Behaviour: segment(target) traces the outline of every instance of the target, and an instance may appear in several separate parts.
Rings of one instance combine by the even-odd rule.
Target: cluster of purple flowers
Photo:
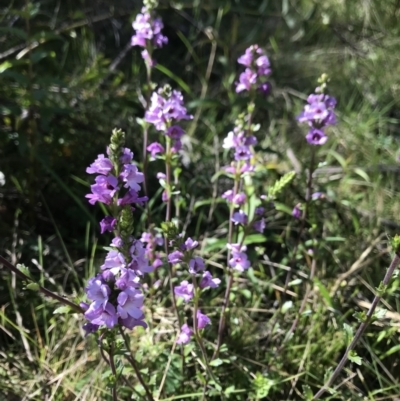
[[[91,185],[91,194],[86,195],[90,203],[94,205],[97,201],[110,206],[115,200],[118,206],[128,205],[134,203],[142,204],[148,199],[145,197],[139,197],[138,192],[141,189],[139,184],[143,182],[144,178],[143,173],[139,172],[136,165],[132,164],[133,154],[128,148],[124,148],[120,157],[120,161],[122,168],[118,173],[110,159],[103,154],[99,155],[95,161],[86,171],[90,174],[99,174],[95,179],[95,184]],[[102,232],[107,231],[112,231],[116,221],[111,217],[106,217],[101,223]],[[126,193],[121,197],[117,196],[124,187]],[[109,156],[110,149],[109,147],[106,152]]]
[[[238,63],[244,65],[246,68],[244,72],[240,74],[239,80],[236,84],[236,92],[238,93],[244,91],[250,91],[255,89],[266,95],[270,93],[271,87],[270,83],[265,79],[271,74],[270,62],[263,49],[262,49],[257,45],[253,45],[246,49],[245,54],[244,54],[238,58]]]
[[[324,131],[325,127],[336,124],[336,118],[334,110],[336,103],[336,99],[323,93],[316,93],[308,96],[307,103],[302,113],[297,118],[299,122],[306,123],[309,125],[310,129],[306,135],[306,139],[309,144],[316,145],[321,145],[325,144],[328,138]],[[319,92],[322,90],[320,86],[315,92]]]
[[[150,106],[145,115],[145,120],[150,123],[153,124],[158,131],[163,131],[164,134],[175,140],[180,140],[184,132],[181,127],[172,124],[176,121],[187,120],[193,118],[191,115],[187,114],[187,110],[184,104],[183,96],[180,91],[174,90],[171,91],[169,86],[165,86],[152,94]]]
[[[223,149],[234,149],[233,160],[230,165],[224,168],[227,173],[233,178],[236,183],[233,188],[228,190],[221,195],[230,204],[231,210],[231,224],[242,227],[247,232],[251,229],[261,233],[264,231],[266,224],[264,216],[266,209],[262,206],[256,207],[253,216],[249,217],[244,208],[247,202],[247,196],[245,192],[238,190],[244,186],[238,184],[243,180],[245,175],[254,172],[254,153],[252,147],[257,144],[257,139],[253,134],[255,127],[251,122],[251,116],[254,109],[254,104],[250,103],[248,107],[247,114],[241,114],[237,120],[233,131],[229,132],[223,143]],[[270,89],[269,83],[264,80],[271,74],[270,62],[264,51],[257,45],[252,45],[246,50],[245,54],[238,58],[238,62],[247,68],[240,76],[239,81],[236,85],[236,92],[259,90],[264,93],[268,93]],[[247,248],[241,243],[228,243],[227,246],[229,250],[229,259],[228,263],[231,268],[242,273],[251,266],[246,253]]]
[[[174,245],[177,249],[168,254],[168,262],[174,265],[181,264],[186,264],[192,281],[184,280],[179,285],[174,288],[174,292],[176,296],[182,298],[187,303],[191,301],[195,296],[197,291],[208,288],[214,288],[218,287],[220,283],[220,279],[212,277],[211,273],[205,269],[205,263],[202,258],[194,255],[194,249],[198,246],[198,242],[188,238],[183,242],[179,236],[176,241],[172,241],[171,245]],[[176,342],[180,344],[185,344],[189,342],[194,331],[186,324],[184,324]],[[210,318],[204,314],[198,309],[196,315],[197,328],[202,329],[211,322]]]
[[[156,158],[158,154],[165,155],[168,151],[168,155],[178,153],[182,148],[181,138],[186,132],[176,123],[182,120],[188,120],[194,117],[188,114],[185,106],[183,97],[180,91],[173,90],[167,85],[152,94],[150,107],[145,114],[145,121],[152,124],[156,129],[164,134],[166,143],[166,148],[158,142],[153,142],[148,145],[147,149],[152,159]],[[160,183],[165,189],[165,181],[166,177],[164,173],[160,173],[156,176],[160,179]],[[168,191],[164,190],[162,196],[163,201],[168,201]]]
[[[133,227],[132,204],[137,203],[141,204],[146,201],[147,197],[139,197],[138,192],[143,181],[143,174],[139,172],[137,166],[132,163],[134,153],[120,145],[124,143],[124,134],[120,131],[115,130],[111,140],[111,145],[107,150],[108,157],[101,155],[87,169],[88,174],[98,174],[95,179],[95,184],[91,186],[92,193],[86,196],[91,204],[98,202],[111,206],[114,216],[107,216],[100,222],[101,232],[113,231],[115,235],[110,245],[111,247],[101,268],[102,272],[90,279],[86,288],[86,294],[91,303],[80,303],[85,312],[85,317],[90,321],[84,327],[88,334],[104,326],[110,329],[119,324],[130,329],[136,326],[147,327],[142,310],[144,297],[140,280],[143,275],[152,271],[155,267],[150,265],[142,242],[133,238],[131,234]]]
[[[154,63],[151,57],[151,52],[152,48],[161,48],[163,45],[168,43],[168,38],[161,33],[161,32],[164,27],[162,20],[153,16],[152,8],[148,7],[142,7],[142,12],[137,15],[135,20],[132,24],[135,34],[131,40],[131,46],[139,46],[145,48],[141,54],[144,59],[151,67]]]
[[[226,172],[232,175],[234,179],[241,179],[245,175],[254,171],[254,164],[252,164],[253,153],[251,147],[257,144],[257,140],[254,135],[248,134],[243,121],[238,120],[237,125],[233,131],[229,132],[223,143],[224,149],[234,149],[234,161],[228,166],[224,168]],[[247,195],[243,192],[235,192],[235,187],[224,192],[222,196],[225,200],[235,208],[231,220],[235,225],[239,225],[243,227],[251,227],[256,231],[262,233],[266,227],[264,216],[265,208],[261,206],[256,208],[253,218],[249,220],[249,217],[242,208],[247,203]],[[235,244],[228,244],[232,257],[228,263],[234,270],[243,271],[249,268],[250,264],[245,253],[246,247]]]

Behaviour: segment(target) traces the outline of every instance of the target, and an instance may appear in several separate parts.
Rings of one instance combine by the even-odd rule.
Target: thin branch
[[[366,329],[370,323],[376,308],[378,305],[383,295],[376,294],[374,298],[369,310],[368,311],[365,320],[360,325],[353,339],[347,348],[341,360],[334,371],[332,375],[322,388],[317,392],[313,398],[313,400],[319,399],[333,383],[344,367],[348,359],[349,353],[353,350],[363,334]],[[382,282],[383,287],[387,286],[394,272],[400,261],[400,255],[396,253],[393,258],[391,263],[386,273]]]
[[[26,280],[34,283],[38,285],[38,290],[45,295],[51,297],[59,302],[68,306],[75,311],[79,313],[84,313],[81,307],[57,294],[56,294],[42,286],[38,284],[27,275],[25,274],[16,267],[0,255],[0,263],[7,268],[13,272],[19,277],[23,280]]]

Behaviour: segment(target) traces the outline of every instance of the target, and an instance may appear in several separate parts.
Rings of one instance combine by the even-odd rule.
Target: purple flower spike
[[[169,97],[166,96],[161,89],[152,93],[150,106],[145,115],[145,120],[154,125],[157,130],[165,132],[173,122],[185,119],[191,119],[194,117],[187,114],[187,111],[184,105],[181,92],[174,90]],[[174,135],[179,137],[178,129],[175,127],[172,132],[167,133],[170,136]]]
[[[203,314],[202,314],[200,310],[198,310],[197,313],[197,325],[198,329],[202,329],[205,328],[206,325],[211,324],[211,321],[209,317]]]
[[[185,302],[188,302],[193,298],[194,294],[194,288],[192,284],[189,284],[187,280],[185,280],[181,282],[180,286],[176,286],[174,289],[174,292],[176,296],[181,297],[183,298]]]
[[[336,103],[336,99],[323,93],[310,94],[307,100],[308,104],[306,104],[302,113],[297,118],[298,122],[307,123],[311,128],[306,137],[307,143],[314,145],[322,145],[327,142],[328,138],[323,130],[327,126],[336,124],[336,118],[334,110]],[[320,91],[321,91],[321,88],[316,88]]]
[[[265,94],[268,94],[270,90],[270,84],[264,80],[271,73],[270,62],[264,51],[257,45],[253,45],[246,49],[245,54],[238,58],[238,63],[244,65],[246,68],[244,72],[240,74],[239,81],[236,85],[236,92],[249,91],[253,89],[256,89]]]
[[[177,344],[186,344],[190,341],[192,334],[193,336],[193,332],[186,323],[181,327],[181,331],[176,341]]]
[[[131,45],[136,46],[147,47],[147,41],[155,47],[161,47],[168,42],[168,38],[162,35],[161,32],[164,26],[160,18],[153,18],[149,11],[145,7],[142,8],[142,12],[137,15],[135,20],[132,25],[136,33],[131,40]]]

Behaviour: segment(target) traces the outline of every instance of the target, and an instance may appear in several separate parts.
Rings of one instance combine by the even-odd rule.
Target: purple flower
[[[110,246],[118,248],[121,248],[123,246],[123,242],[121,238],[118,236],[117,236],[113,238],[111,242]]]
[[[177,344],[186,344],[190,341],[192,334],[193,336],[193,332],[186,323],[181,327],[181,331],[176,341]]]
[[[180,140],[185,133],[183,129],[181,127],[174,125],[170,127],[169,127],[166,133],[166,135],[175,140]]]
[[[244,193],[237,193],[232,199],[232,203],[236,205],[243,205],[246,201],[246,194]]]
[[[270,94],[271,92],[271,84],[269,82],[265,82],[261,84],[260,84],[257,89],[260,93],[266,96]]]
[[[137,166],[133,164],[125,164],[123,170],[120,175],[122,179],[125,183],[125,187],[135,191],[140,191],[141,187],[140,187],[139,183],[142,183],[144,181],[144,177],[143,173],[139,172]]]
[[[311,129],[306,136],[306,139],[309,144],[318,145],[322,145],[326,143],[328,138],[322,130],[313,128],[315,129]]]
[[[249,68],[245,68],[247,69],[242,73],[241,73],[239,77],[239,81],[236,85],[236,93],[239,93],[243,91],[250,91],[251,87],[256,84],[257,80],[257,73],[253,71]]]
[[[185,242],[184,245],[184,250],[191,250],[195,249],[198,245],[199,244],[198,241],[194,241],[192,238],[188,237]]]
[[[141,55],[146,64],[150,67],[154,67],[156,65],[156,61],[153,59],[151,57],[147,49],[144,49],[141,53]]]
[[[300,219],[302,212],[301,214],[301,210],[300,208],[301,204],[297,204],[293,209],[292,214],[293,217],[297,219]]]
[[[120,158],[121,163],[124,164],[128,164],[132,162],[134,156],[132,151],[128,148],[124,148],[122,154]]]
[[[115,281],[115,276],[111,270],[106,270],[101,273],[101,278],[108,284],[112,285]]]
[[[85,313],[85,317],[93,324],[99,326],[105,325],[106,327],[111,329],[117,324],[118,318],[116,311],[114,306],[108,302],[104,307],[101,304],[100,306],[95,302],[93,302]]]
[[[127,328],[132,330],[135,327],[140,326],[144,328],[147,328],[147,324],[144,321],[144,316],[143,313],[141,317],[136,319],[132,317],[129,315],[124,319],[120,318],[119,320],[121,321],[121,325]]]
[[[168,255],[168,261],[173,264],[176,264],[181,262],[183,257],[184,257],[183,253],[179,251],[174,251]]]
[[[89,199],[89,204],[95,204],[97,201],[109,205],[111,204],[113,196],[114,196],[118,188],[118,179],[112,175],[106,176],[100,175],[95,178],[95,184],[91,185],[92,194],[84,196]]]
[[[115,218],[111,216],[106,216],[105,218],[101,220],[100,224],[101,230],[101,234],[102,234],[106,231],[112,232],[114,229],[116,225],[116,221],[117,222]]]
[[[175,295],[183,298],[185,302],[188,302],[193,298],[194,294],[194,289],[193,284],[189,284],[188,280],[183,280],[180,285],[175,287],[174,290]]]
[[[164,153],[165,151],[164,147],[159,143],[157,142],[153,142],[147,147],[147,151],[149,151],[151,155],[151,158],[155,158],[158,153]]]
[[[235,150],[235,156],[234,156],[236,161],[243,160],[250,160],[252,156],[252,154],[249,147],[244,145],[242,146],[238,146]]]
[[[189,262],[189,273],[192,274],[196,274],[204,270],[205,266],[204,260],[200,257],[193,257]]]
[[[316,192],[311,195],[312,200],[317,200],[325,197],[326,196],[322,193],[320,192]]]
[[[255,210],[255,215],[260,216],[262,216],[264,214],[265,210],[265,208],[263,207],[256,207]]]
[[[258,232],[263,233],[265,229],[266,225],[265,220],[263,217],[262,219],[254,222],[253,225],[254,230],[256,230]]]
[[[118,199],[117,204],[119,206],[121,206],[134,203],[141,205],[148,200],[148,196],[139,197],[138,193],[133,189],[129,189],[125,195],[121,198]]]
[[[143,314],[141,310],[143,306],[143,301],[144,297],[141,291],[137,289],[131,288],[133,287],[128,287],[123,291],[119,294],[117,299],[118,303],[117,310],[119,315],[122,319],[126,319],[129,315],[130,316],[138,320]]]
[[[234,148],[239,145],[236,135],[235,136],[234,132],[230,131],[227,135],[223,142],[223,148],[227,149]]]
[[[126,288],[131,287],[135,288],[139,287],[139,278],[133,270],[129,268],[121,268],[121,272],[120,277],[116,280],[115,284],[117,288],[121,290],[125,290]]]
[[[234,213],[231,220],[233,221],[235,225],[241,224],[246,225],[248,221],[248,217],[246,213],[241,210],[238,210],[240,211]]]
[[[113,167],[112,162],[102,154],[100,154],[93,164],[91,164],[85,171],[89,174],[93,174],[97,173],[98,174],[107,175],[112,171]]]
[[[199,287],[203,289],[208,287],[213,288],[217,288],[221,282],[222,281],[218,278],[213,278],[210,272],[209,271],[205,271],[203,274],[202,280],[200,282]]]
[[[247,254],[243,252],[232,252],[232,257],[229,261],[229,265],[235,270],[242,272],[250,267],[250,262],[247,258]]]
[[[91,278],[93,279],[90,279],[88,285],[86,289],[87,298],[91,300],[96,302],[97,305],[106,305],[107,302],[109,298],[109,296],[111,292],[110,288],[99,279],[95,278]]]
[[[85,337],[90,334],[96,332],[99,328],[99,326],[91,323],[86,323],[83,326],[84,331],[85,329]]]
[[[196,313],[197,319],[197,325],[198,329],[203,329],[206,325],[211,324],[211,321],[209,317],[203,314],[202,314],[200,310],[197,310],[197,315]]]
[[[102,270],[107,269],[112,269],[113,274],[117,274],[121,269],[122,268],[126,267],[126,263],[123,254],[116,250],[111,250],[113,251],[109,251],[105,259],[104,263],[101,267]]]

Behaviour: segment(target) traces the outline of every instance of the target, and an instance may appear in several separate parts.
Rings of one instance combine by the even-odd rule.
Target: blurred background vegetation
[[[237,326],[232,328],[228,370],[233,373],[224,378],[228,399],[303,399],[306,385],[315,390],[322,385],[326,371],[337,362],[347,344],[342,329],[343,322],[356,326],[353,311],[365,309],[389,262],[387,237],[399,231],[399,187],[400,2],[396,0],[189,0],[160,2],[159,12],[170,44],[154,54],[158,62],[153,80],[160,84],[169,83],[183,92],[194,119],[188,126],[183,157],[182,189],[187,201],[182,210],[192,210],[188,232],[200,238],[224,237],[219,230],[228,216],[224,208],[217,206],[211,220],[206,202],[229,187],[223,180],[211,187],[208,180],[226,160],[219,149],[237,114],[244,109],[247,100],[233,91],[238,71],[237,59],[251,43],[264,47],[272,62],[272,95],[257,99],[256,121],[260,123],[258,155],[262,167],[255,182],[263,193],[276,178],[293,169],[300,174],[278,202],[281,210],[272,212],[266,234],[252,246],[253,256],[259,255],[251,279],[245,279],[234,289]],[[128,144],[140,159],[142,139],[137,119],[143,116],[141,86],[146,76],[139,48],[131,48],[132,22],[142,5],[136,0],[102,1],[20,0],[0,2],[0,173],[0,245],[1,253],[14,263],[24,262],[42,282],[66,295],[79,295],[85,279],[99,266],[95,254],[100,208],[89,206],[84,198],[90,182],[84,170],[108,144],[111,131],[116,126],[127,132]],[[78,316],[52,316],[53,304],[43,303],[39,295],[22,290],[23,285],[2,268],[0,272],[0,400],[105,400],[108,393],[102,380],[95,344],[83,339]],[[339,124],[331,130],[329,142],[320,150],[315,189],[327,195],[313,208],[313,221],[320,237],[317,279],[311,312],[303,315],[299,331],[282,351],[278,346],[295,317],[304,291],[301,274],[293,276],[293,298],[284,314],[277,315],[277,304],[287,272],[280,268],[290,263],[287,250],[293,249],[298,228],[287,212],[304,197],[304,172],[310,155],[303,129],[294,121],[308,93],[312,92],[321,73],[330,75],[329,92],[337,98]],[[358,352],[363,358],[363,366],[349,365],[335,400],[395,400],[400,391],[399,343],[400,303],[396,280],[390,287],[386,306],[392,314],[370,330]],[[144,365],[155,386],[159,384],[169,356],[171,339],[152,346],[151,341],[135,333]],[[171,364],[162,398],[196,391],[188,378],[184,389],[177,378],[179,359]],[[306,253],[298,252],[296,270],[308,272]],[[158,181],[150,180],[150,195],[159,196]],[[158,322],[172,314],[160,306]],[[204,251],[212,253],[216,243],[208,240]],[[161,166],[154,162],[149,171],[153,177]]]

